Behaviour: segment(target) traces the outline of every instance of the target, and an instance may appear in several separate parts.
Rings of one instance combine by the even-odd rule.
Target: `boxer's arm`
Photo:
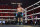
[[[18,13],[18,9],[17,12],[15,13]]]
[[[22,12],[24,13],[24,8],[22,8]]]
[[[18,13],[18,9],[17,7],[17,12],[15,13]]]

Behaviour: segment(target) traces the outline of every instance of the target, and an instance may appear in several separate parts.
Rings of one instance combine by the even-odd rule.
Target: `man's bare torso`
[[[22,8],[17,8],[17,12],[22,12]]]

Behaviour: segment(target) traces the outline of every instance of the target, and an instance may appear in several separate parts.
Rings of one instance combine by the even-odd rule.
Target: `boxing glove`
[[[16,15],[17,17],[17,12]]]
[[[22,17],[23,15],[25,13],[22,13]]]

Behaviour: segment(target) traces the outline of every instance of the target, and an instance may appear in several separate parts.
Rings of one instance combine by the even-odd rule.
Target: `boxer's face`
[[[21,5],[18,5],[18,7],[21,7]]]

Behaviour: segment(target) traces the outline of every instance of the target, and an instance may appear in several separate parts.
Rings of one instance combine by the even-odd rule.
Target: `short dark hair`
[[[20,5],[22,8],[22,4],[17,4]]]

